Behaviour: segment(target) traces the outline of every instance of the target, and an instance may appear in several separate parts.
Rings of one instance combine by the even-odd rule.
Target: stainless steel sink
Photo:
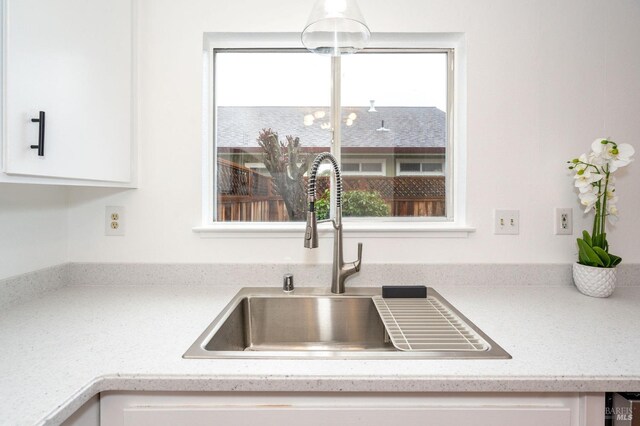
[[[278,289],[268,288],[243,288],[186,352],[183,358],[327,358],[380,359],[473,358],[511,358],[508,354],[451,306],[433,288],[428,290],[429,296],[457,316],[483,343],[482,350],[456,350],[454,345],[450,351],[442,342],[448,342],[444,330],[435,330],[433,337],[443,349],[424,351],[405,351],[396,349],[390,341],[380,316],[371,298],[380,295],[380,288],[348,288],[345,294],[335,295],[324,289],[299,287],[293,293],[287,294]]]

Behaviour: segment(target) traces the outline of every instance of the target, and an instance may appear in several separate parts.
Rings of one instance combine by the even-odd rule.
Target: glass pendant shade
[[[309,50],[315,53],[337,56],[344,54],[354,53],[364,48],[370,39],[370,31],[355,0],[317,0],[301,37],[303,45]]]

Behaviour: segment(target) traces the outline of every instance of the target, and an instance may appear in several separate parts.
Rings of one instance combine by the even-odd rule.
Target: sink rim
[[[210,341],[242,301],[246,298],[306,298],[310,297],[335,298],[368,298],[381,295],[381,287],[347,287],[345,294],[333,294],[327,288],[311,287],[297,287],[293,292],[287,293],[278,288],[266,287],[242,287],[182,356],[186,359],[360,359],[443,359],[486,359],[512,359],[510,355],[431,287],[427,288],[428,296],[436,298],[439,302],[456,315],[471,329],[484,339],[489,346],[489,350],[472,352],[464,351],[430,351],[412,352],[397,350],[352,350],[348,351],[332,350],[318,350],[242,351],[227,350],[223,351],[212,351],[205,348]]]

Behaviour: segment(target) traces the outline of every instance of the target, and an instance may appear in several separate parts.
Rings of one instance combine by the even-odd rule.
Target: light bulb
[[[326,13],[330,16],[335,16],[340,15],[345,12],[347,8],[347,4],[345,0],[325,0],[325,9]]]
[[[353,53],[363,49],[369,41],[371,33],[355,0],[317,0],[313,8],[306,26],[301,35],[301,41],[307,49],[315,53],[337,56]]]

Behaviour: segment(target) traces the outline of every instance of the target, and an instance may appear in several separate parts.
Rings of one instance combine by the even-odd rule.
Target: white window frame
[[[380,218],[345,218],[345,235],[358,237],[465,237],[476,229],[466,223],[466,46],[464,33],[373,33],[368,49],[430,49],[449,49],[451,77],[448,82],[450,86],[447,109],[448,117],[448,133],[452,142],[447,146],[446,167],[448,171],[446,189],[452,196],[447,198],[447,218],[400,218],[396,217]],[[286,237],[297,238],[304,229],[304,222],[214,222],[215,202],[214,196],[216,151],[214,144],[215,133],[214,104],[214,49],[303,49],[298,33],[205,33],[203,48],[203,94],[202,107],[203,113],[202,164],[202,224],[192,229],[203,237],[249,236],[254,237]],[[332,232],[327,226],[320,229],[321,233]]]
[[[342,170],[342,175],[347,176],[386,176],[386,159],[358,159],[355,158],[351,159],[343,159],[341,164],[359,164],[359,171],[348,171]],[[375,172],[362,171],[362,164],[381,164],[381,171]]]
[[[396,176],[446,176],[446,163],[445,159],[428,159],[430,158],[422,159],[417,158],[413,159],[406,158],[402,159],[396,159]],[[442,164],[442,171],[440,172],[425,171],[415,172],[401,172],[401,164],[406,164],[408,163],[417,163],[421,165],[423,163]]]

